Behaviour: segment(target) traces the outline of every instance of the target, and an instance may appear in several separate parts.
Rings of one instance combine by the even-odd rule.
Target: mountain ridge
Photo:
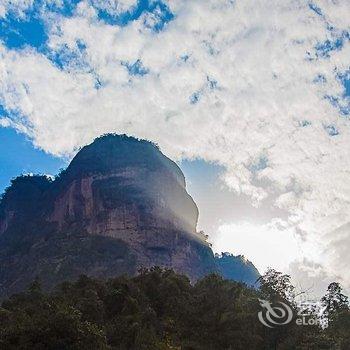
[[[0,204],[0,296],[22,290],[36,277],[42,279],[44,287],[49,288],[65,279],[74,279],[83,273],[95,277],[111,277],[125,273],[133,276],[139,269],[158,265],[188,275],[192,281],[213,272],[225,275],[225,267],[218,263],[209,245],[201,234],[197,232],[198,208],[191,196],[187,193],[185,178],[180,168],[162,153],[155,144],[124,135],[108,134],[98,138],[91,144],[82,148],[73,159],[68,167],[53,180],[40,176],[23,176],[15,179],[2,197]],[[258,276],[257,270],[241,262],[242,270],[250,269],[252,275],[245,282],[252,284],[252,276]],[[237,258],[232,256],[237,264]]]

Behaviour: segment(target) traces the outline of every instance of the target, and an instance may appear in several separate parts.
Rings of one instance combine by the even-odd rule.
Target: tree
[[[294,290],[288,275],[272,270],[261,278],[261,290],[254,289],[240,283],[227,280],[215,274],[207,276],[192,285],[185,275],[178,274],[171,270],[156,267],[141,271],[138,276],[132,277],[123,276],[104,281],[82,276],[75,282],[65,282],[50,293],[41,288],[36,280],[26,292],[16,295],[3,302],[0,308],[0,349],[19,350],[25,349],[74,350],[94,349],[99,350],[220,350],[319,350],[350,350],[350,316],[347,300],[339,285],[331,284],[323,300],[331,316],[328,329],[315,326],[297,326],[295,322],[271,329],[259,322],[258,314],[261,309],[257,300],[270,297],[287,303]],[[293,310],[297,311],[294,305],[290,303]]]
[[[349,301],[347,296],[342,293],[342,288],[339,283],[333,282],[328,287],[327,291],[325,295],[321,300],[322,303],[325,308],[325,312],[328,316],[330,321],[332,321],[332,318],[336,316],[340,311],[348,310],[349,306]]]
[[[324,308],[324,317],[326,318],[327,326],[325,333],[326,333],[332,343],[338,348],[342,350],[346,350],[350,348],[350,316],[349,301],[347,296],[342,293],[342,288],[339,283],[333,282],[328,287],[327,291],[325,295],[321,300],[321,302]]]
[[[290,280],[291,279],[290,275],[284,274],[273,269],[269,268],[266,273],[259,278],[258,281],[260,284],[260,290],[263,297],[271,301],[278,301],[283,300],[291,302],[294,302],[295,292],[294,293],[295,288],[292,284]]]

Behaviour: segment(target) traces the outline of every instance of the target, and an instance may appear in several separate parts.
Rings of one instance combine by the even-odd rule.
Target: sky
[[[67,164],[81,146],[90,142],[98,135],[109,132],[125,133],[157,142],[165,154],[178,162],[187,177],[188,189],[200,207],[199,229],[204,229],[209,235],[215,251],[227,251],[246,255],[262,272],[269,266],[291,273],[295,281],[303,287],[322,291],[328,282],[337,280],[350,289],[350,181],[350,122],[350,2],[346,0],[287,0],[283,1],[245,0],[87,0],[77,1],[55,0],[0,0],[0,192],[17,173],[35,172],[54,174]]]

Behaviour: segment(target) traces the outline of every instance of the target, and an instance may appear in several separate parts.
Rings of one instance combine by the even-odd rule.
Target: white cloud
[[[344,282],[339,275],[329,275],[325,269],[324,265],[314,262],[307,258],[302,259],[298,260],[291,263],[288,272],[292,277],[293,284],[295,285],[298,293],[306,293],[306,295],[303,294],[302,297],[306,300],[317,300],[320,296],[325,294],[327,288],[330,283],[336,280],[340,282]]]
[[[95,7],[101,10],[103,10],[112,15],[117,15],[128,10],[137,5],[137,0],[91,0],[91,4]]]
[[[224,224],[220,226],[216,238],[213,243],[213,247],[214,251],[219,253],[229,251],[238,255],[245,251],[245,256],[250,260],[254,262],[260,273],[264,273],[268,267],[272,267],[282,271],[286,271],[291,263],[299,256],[299,243],[293,232],[287,229],[281,229],[279,222],[275,220],[270,224],[262,225],[258,225],[247,222],[238,222],[230,224]]]
[[[8,12],[10,11],[14,11],[18,17],[23,17],[24,15],[24,11],[31,7],[33,4],[33,0],[2,0],[0,4],[0,18],[5,17]]]
[[[329,284],[334,281],[341,282],[348,290],[350,277],[347,267],[350,262],[348,255],[348,233],[349,227],[343,228],[331,233],[331,239],[325,251],[324,245],[312,240],[307,236],[302,238],[282,220],[273,218],[269,224],[258,224],[247,221],[240,221],[221,225],[216,234],[212,239],[214,251],[219,253],[227,251],[237,255],[244,253],[245,257],[254,262],[254,264],[262,274],[270,267],[291,275],[293,283],[299,292],[307,293],[307,298],[311,300],[324,294]],[[338,266],[338,271],[333,267]]]
[[[272,196],[277,198],[276,205],[289,213],[288,225],[312,242],[327,256],[327,269],[349,279],[347,267],[337,265],[347,253],[338,247],[330,232],[350,222],[350,163],[349,152],[350,134],[349,121],[325,96],[335,96],[344,107],[350,102],[344,95],[344,87],[336,74],[349,70],[350,45],[347,39],[339,49],[329,52],[329,57],[318,56],[315,46],[328,40],[332,42],[350,28],[348,18],[350,3],[346,1],[317,0],[313,11],[306,0],[262,1],[177,0],[168,2],[176,17],[158,34],[146,27],[143,17],[122,27],[108,25],[97,19],[95,11],[88,2],[81,2],[74,17],[66,18],[56,16],[51,28],[49,43],[52,53],[66,50],[78,57],[60,70],[41,54],[31,49],[14,52],[2,47],[0,53],[0,97],[7,109],[12,110],[12,123],[32,138],[35,145],[57,155],[73,154],[74,150],[104,132],[124,132],[155,140],[171,158],[198,157],[221,164],[227,169],[224,178],[227,184],[238,192],[250,195],[257,206],[261,199]],[[149,74],[130,76],[126,64],[134,64],[138,60]],[[117,9],[121,2],[98,2]],[[350,237],[347,229],[343,238],[349,245]],[[85,49],[81,49],[76,42],[83,42]],[[102,86],[96,90],[96,81]],[[327,252],[326,246],[335,248]]]

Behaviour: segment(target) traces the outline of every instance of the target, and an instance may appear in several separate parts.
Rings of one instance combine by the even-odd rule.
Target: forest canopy
[[[259,289],[254,289],[243,284],[227,280],[217,275],[210,275],[192,284],[186,276],[178,274],[173,271],[156,267],[148,270],[143,270],[135,277],[121,277],[102,281],[83,276],[74,282],[66,282],[57,286],[52,292],[46,292],[41,289],[39,281],[34,281],[27,291],[13,296],[3,302],[0,311],[0,349],[17,349],[136,349],[162,350],[168,349],[207,350],[240,349],[244,350],[281,349],[338,349],[345,350],[350,348],[350,313],[348,299],[343,293],[339,284],[333,282],[320,302],[323,307],[323,326],[316,322],[304,325],[298,325],[293,321],[285,325],[272,328],[265,327],[257,317],[261,307],[258,300],[282,301],[290,306],[296,316],[300,310],[295,302],[295,291],[288,276],[271,269],[260,278]],[[319,317],[311,307],[307,314],[308,319]]]

